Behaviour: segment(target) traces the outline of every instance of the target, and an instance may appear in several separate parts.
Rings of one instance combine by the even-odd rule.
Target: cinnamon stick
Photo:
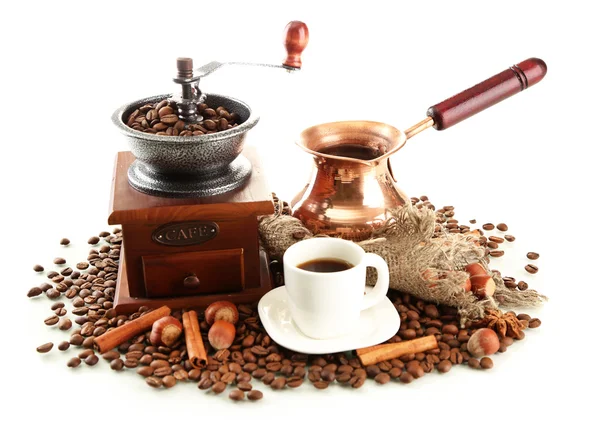
[[[190,311],[184,312],[182,318],[188,356],[190,362],[193,367],[198,369],[203,368],[207,365],[207,354],[204,345],[199,326],[197,314],[194,310]]]
[[[154,322],[166,316],[170,315],[171,309],[167,306],[163,306],[124,324],[114,329],[108,331],[94,340],[101,354],[106,352],[121,344],[135,336],[151,329]]]
[[[366,366],[378,363],[382,361],[393,359],[408,354],[414,354],[437,348],[438,346],[437,341],[434,335],[431,335],[408,341],[404,341],[396,343],[384,344],[358,349],[357,350],[357,355],[363,365]]]

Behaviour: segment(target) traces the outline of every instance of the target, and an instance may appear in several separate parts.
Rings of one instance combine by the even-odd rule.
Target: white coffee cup
[[[306,336],[317,339],[327,339],[342,336],[351,332],[356,328],[361,311],[376,305],[386,296],[389,285],[389,268],[381,256],[365,252],[358,244],[343,239],[322,237],[304,240],[294,244],[284,253],[283,260],[285,282],[291,314],[296,325]],[[346,270],[328,273],[314,272],[301,269],[298,265],[317,259],[337,259],[345,261],[353,266]],[[366,266],[375,267],[379,276],[377,282],[371,291],[365,294]]]

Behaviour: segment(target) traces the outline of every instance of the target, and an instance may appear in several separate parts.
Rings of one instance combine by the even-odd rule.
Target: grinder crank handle
[[[307,25],[303,22],[299,21],[291,21],[286,26],[284,30],[284,46],[287,52],[287,55],[282,64],[274,64],[247,62],[225,62],[213,61],[194,70],[196,74],[193,78],[187,79],[187,81],[196,81],[213,73],[217,70],[226,65],[251,66],[284,69],[290,72],[300,70],[302,65],[301,54],[308,44],[309,34]]]
[[[536,84],[543,79],[547,71],[547,66],[543,60],[536,58],[530,58],[490,78],[442,102],[430,107],[427,111],[427,115],[433,120],[433,127],[438,130],[444,130],[495,104]]]

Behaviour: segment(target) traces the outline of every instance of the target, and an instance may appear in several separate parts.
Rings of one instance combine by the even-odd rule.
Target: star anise
[[[489,308],[487,308],[485,317],[472,323],[470,327],[477,328],[489,328],[495,331],[500,338],[509,337],[517,339],[525,338],[523,330],[525,327],[524,322],[518,319],[513,312],[504,313],[500,310]]]

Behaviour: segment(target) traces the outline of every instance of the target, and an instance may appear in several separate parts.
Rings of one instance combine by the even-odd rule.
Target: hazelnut
[[[493,278],[487,275],[476,275],[470,277],[471,283],[471,291],[480,299],[492,296],[495,292],[496,286]]]
[[[481,264],[477,263],[473,263],[471,264],[470,264],[465,267],[465,271],[469,273],[470,276],[486,275],[488,274],[484,267]]]
[[[150,341],[153,345],[171,347],[179,338],[182,332],[182,326],[178,319],[171,316],[166,316],[154,322],[150,336]]]
[[[223,320],[227,322],[231,323],[235,325],[239,318],[239,314],[237,309],[235,305],[228,301],[216,301],[207,307],[205,311],[205,319],[208,324],[211,325],[218,320]]]
[[[475,357],[481,357],[494,354],[499,350],[500,344],[497,334],[492,329],[486,328],[482,328],[473,333],[468,341],[467,348],[470,354]]]
[[[223,320],[217,320],[211,327],[208,333],[208,338],[209,342],[214,349],[218,350],[225,349],[229,348],[232,344],[235,338],[236,333],[236,329],[233,324]]]

